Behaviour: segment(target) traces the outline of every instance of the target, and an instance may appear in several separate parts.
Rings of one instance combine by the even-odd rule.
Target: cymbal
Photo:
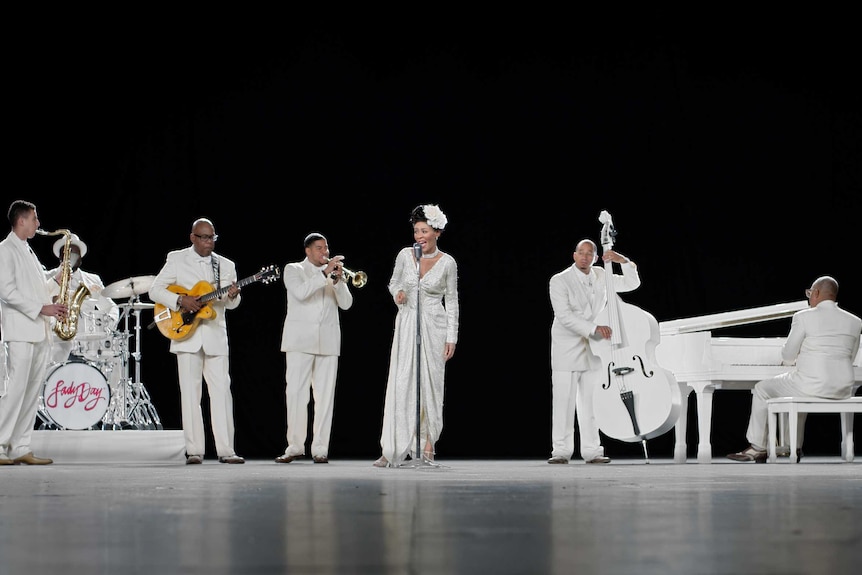
[[[152,274],[147,276],[139,276],[127,278],[110,284],[104,288],[101,292],[103,296],[111,298],[128,298],[146,293],[150,288],[155,278]]]

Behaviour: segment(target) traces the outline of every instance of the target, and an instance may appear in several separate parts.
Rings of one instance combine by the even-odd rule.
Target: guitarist
[[[208,314],[208,319],[201,320],[189,336],[171,341],[170,352],[177,355],[178,375],[181,397],[182,422],[186,448],[187,464],[201,464],[205,453],[205,435],[201,408],[202,392],[202,380],[206,380],[210,403],[212,429],[218,458],[221,463],[242,464],[245,460],[236,454],[234,448],[234,419],[229,368],[229,352],[225,311],[237,308],[241,299],[234,262],[214,252],[214,245],[218,238],[212,222],[204,217],[194,221],[190,235],[191,247],[169,252],[164,265],[154,280],[149,292],[150,298],[175,313]],[[230,286],[223,296],[205,303],[200,301],[199,297],[225,286]]]

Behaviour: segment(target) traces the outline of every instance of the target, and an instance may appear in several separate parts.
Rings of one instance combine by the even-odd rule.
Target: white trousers
[[[285,377],[286,383],[287,443],[286,456],[304,455],[308,424],[309,401],[312,393],[314,401],[314,411],[312,431],[311,455],[328,457],[329,442],[334,409],[334,401],[338,363],[338,356],[309,354],[301,352],[287,351],[286,356],[286,366]]]
[[[594,414],[593,403],[593,393],[600,380],[594,372],[584,371],[552,371],[552,456],[570,459],[574,451],[574,432],[575,418],[577,414],[580,442],[580,455],[586,461],[605,455]]]
[[[12,459],[18,458],[31,452],[30,443],[35,424],[39,398],[45,378],[51,348],[49,339],[39,342],[4,342],[8,346],[7,369],[7,388],[5,393],[0,399],[0,454]]]
[[[228,356],[206,356],[202,350],[192,353],[177,353],[178,374],[181,397],[181,411],[187,455],[205,455],[205,434],[201,407],[202,395],[202,380],[206,381],[210,404],[211,424],[217,455],[223,457],[234,455],[234,437],[235,431]]]
[[[768,441],[768,411],[766,400],[772,398],[790,396],[810,396],[789,381],[788,374],[782,374],[772,378],[758,382],[752,390],[752,406],[746,436],[752,447],[759,450],[766,450]],[[797,421],[797,439],[796,444],[798,449],[802,449],[804,434],[804,428],[807,417],[807,413],[799,413]]]
[[[52,342],[51,346],[50,363],[59,365],[66,362],[69,358],[71,352],[76,346],[76,342],[73,340],[65,341],[58,339]]]

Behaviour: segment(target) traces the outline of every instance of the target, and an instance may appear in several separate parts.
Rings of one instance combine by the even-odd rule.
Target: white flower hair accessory
[[[438,230],[443,230],[448,222],[447,217],[437,205],[429,204],[423,206],[423,211],[429,225]]]

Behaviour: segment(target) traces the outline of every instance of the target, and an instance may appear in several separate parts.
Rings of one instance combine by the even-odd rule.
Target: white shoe
[[[244,464],[245,462],[244,458],[235,454],[228,456],[223,456],[218,459],[220,463],[235,464]]]
[[[304,457],[304,454],[300,454],[290,455],[285,454],[275,458],[275,462],[280,463],[289,463],[300,458]]]

